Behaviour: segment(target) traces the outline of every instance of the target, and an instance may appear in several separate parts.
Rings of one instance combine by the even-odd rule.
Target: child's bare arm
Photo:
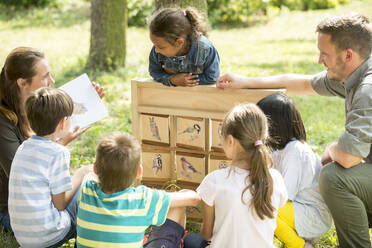
[[[173,192],[169,193],[171,199],[170,203],[170,207],[181,207],[192,206],[196,206],[198,205],[200,201],[200,196],[195,192],[196,191],[183,189],[177,192]]]
[[[215,217],[214,206],[210,206],[206,204],[203,201],[204,214],[203,219],[203,223],[202,227],[201,234],[205,240],[210,241],[212,237],[213,230]]]
[[[72,178],[72,189],[69,191],[64,192],[56,195],[52,195],[52,201],[54,206],[60,211],[64,210],[67,206],[73,197],[77,189],[78,189],[82,182],[85,175],[92,171],[93,169],[92,165],[88,165],[86,166],[80,167],[74,174]]]

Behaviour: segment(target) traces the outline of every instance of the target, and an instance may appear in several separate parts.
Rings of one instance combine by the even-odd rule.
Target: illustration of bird
[[[186,134],[190,134],[190,141],[192,141],[198,138],[199,134],[201,130],[201,126],[200,128],[199,124],[194,124],[193,127],[189,127],[187,128],[183,131],[177,134],[179,135]]]
[[[220,141],[218,145],[220,147],[222,147],[221,138],[222,140],[222,122],[220,122],[218,126],[218,134],[220,139],[218,140]]]
[[[182,174],[187,177],[190,178],[191,178],[190,174],[194,174],[194,173],[198,174],[202,174],[194,168],[191,163],[187,161],[184,157],[182,157],[180,158],[182,169],[183,169],[183,173],[181,170],[181,174]]]
[[[73,114],[77,115],[81,115],[86,113],[88,110],[84,105],[83,103],[73,102],[74,106]]]
[[[219,170],[220,169],[227,168],[227,162],[225,161],[220,161],[218,165]]]
[[[153,137],[158,140],[161,141],[161,139],[159,133],[158,127],[155,121],[154,117],[149,117],[150,127],[151,132]]]
[[[156,158],[152,158],[153,163],[152,167],[153,169],[154,175],[155,177],[160,170],[161,173],[162,169],[162,159],[161,154],[156,154]]]

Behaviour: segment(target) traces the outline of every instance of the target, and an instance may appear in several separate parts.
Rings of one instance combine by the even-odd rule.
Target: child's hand
[[[162,65],[162,68],[166,73],[171,74],[176,74],[177,72],[168,68],[164,65]]]
[[[174,85],[179,86],[183,86],[190,87],[197,86],[199,83],[198,75],[194,75],[191,73],[180,73],[175,75],[170,78],[170,82]]]
[[[57,142],[65,146],[85,132],[86,130],[90,128],[90,126],[83,128],[79,129],[81,128],[78,126],[76,126],[62,137],[59,138]]]

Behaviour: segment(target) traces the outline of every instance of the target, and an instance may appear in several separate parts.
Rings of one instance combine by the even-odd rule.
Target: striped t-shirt
[[[9,200],[8,202],[11,225],[18,243],[23,247],[44,247],[52,245],[62,240],[70,229],[71,221],[69,215],[66,210],[62,211],[58,211],[54,206],[52,202],[52,195],[56,195],[72,189],[71,178],[69,172],[70,153],[67,148],[43,137],[33,136],[19,147],[14,157],[11,168],[9,179]]]
[[[164,191],[160,191],[155,189],[151,189],[145,186],[131,187],[123,191],[107,195],[102,191],[98,183],[93,180],[88,180],[83,183],[79,203],[77,222],[77,247],[123,247],[130,248],[134,247],[138,248],[142,246],[145,230],[151,225],[160,225],[165,222],[170,203],[170,196]]]

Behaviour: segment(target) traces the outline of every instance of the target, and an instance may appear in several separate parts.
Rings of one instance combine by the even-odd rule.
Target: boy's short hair
[[[49,135],[55,132],[55,130],[59,122],[65,117],[71,116],[73,112],[74,105],[72,100],[70,96],[62,90],[48,87],[44,87],[37,90],[30,95],[26,101],[25,108],[28,120],[31,128],[38,136],[42,136]]]
[[[114,192],[118,192],[124,190],[132,185],[136,177],[139,168],[141,148],[137,140],[129,134],[116,132],[108,135],[101,140],[96,150],[96,170],[100,183],[101,188],[103,191]]]

